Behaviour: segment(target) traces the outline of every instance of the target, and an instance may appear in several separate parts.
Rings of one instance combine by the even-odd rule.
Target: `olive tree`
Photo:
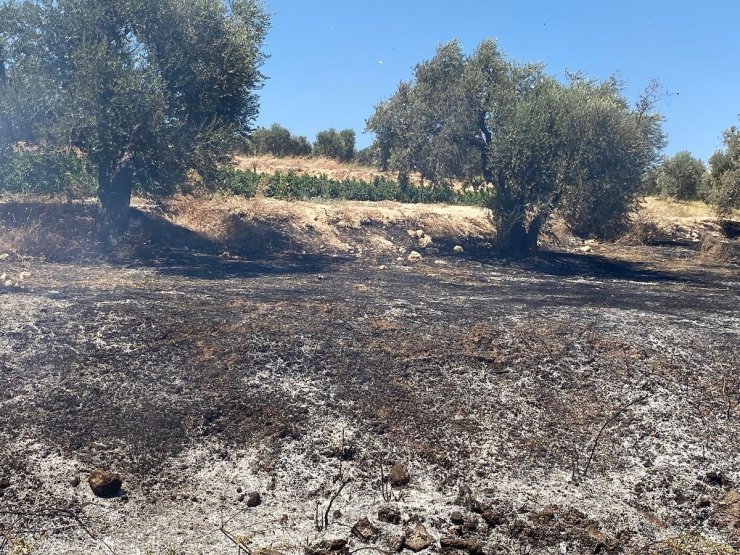
[[[264,59],[261,49],[269,22],[257,0],[200,0],[194,3],[187,0],[15,0],[0,5],[0,50],[2,54],[3,80],[0,89],[0,140],[7,145],[26,140],[43,148],[72,149],[84,155],[96,166],[100,207],[99,227],[103,238],[114,241],[126,228],[133,183],[152,191],[167,191],[181,181],[190,169],[206,175],[227,159],[248,133],[259,108],[255,92],[264,79],[259,69]]]
[[[663,140],[659,115],[654,112],[649,90],[634,108],[629,106],[616,79],[598,82],[574,73],[565,84],[546,74],[540,64],[521,64],[505,58],[494,41],[486,40],[469,57],[455,41],[440,47],[435,57],[416,66],[413,81],[402,83],[392,97],[378,106],[366,126],[375,133],[382,166],[403,174],[417,172],[436,183],[461,181],[491,190],[490,205],[497,229],[497,240],[501,249],[512,254],[523,254],[536,249],[537,239],[544,224],[555,210],[561,210],[572,222],[585,217],[597,203],[608,207],[595,219],[582,226],[597,231],[625,217],[641,187],[642,176],[653,163]],[[597,198],[608,192],[617,200],[605,204]]]
[[[706,168],[702,161],[694,157],[687,151],[682,151],[663,161],[658,170],[657,183],[659,191],[662,196],[683,200],[692,200],[698,197],[699,191]]]
[[[732,127],[724,132],[724,140],[725,148],[714,153],[709,162],[709,170],[704,179],[705,197],[713,206],[719,217],[726,217],[735,209],[740,209],[740,129]]]
[[[306,137],[302,136],[295,136],[286,128],[278,124],[274,124],[269,128],[261,128],[254,131],[249,139],[255,154],[271,154],[275,156],[309,156],[312,152],[312,146]]]
[[[352,161],[355,155],[355,142],[356,138],[354,130],[350,129],[346,129],[339,131],[331,127],[330,129],[319,132],[313,146],[313,154],[316,156],[321,156],[338,160],[344,162],[348,162]]]

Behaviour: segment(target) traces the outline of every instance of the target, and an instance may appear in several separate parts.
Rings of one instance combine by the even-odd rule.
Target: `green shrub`
[[[319,198],[367,201],[376,201],[389,200],[408,203],[441,203],[475,205],[486,204],[487,193],[477,191],[473,192],[458,193],[447,187],[430,187],[414,185],[405,185],[380,177],[374,178],[372,182],[353,180],[333,180],[324,175],[319,176],[301,175],[295,173],[264,175],[253,172],[229,169],[224,171],[220,177],[219,190],[233,194],[249,197],[253,197],[259,187],[267,197],[292,200]]]
[[[95,171],[87,159],[73,153],[34,151],[15,151],[8,149],[0,152],[0,191],[22,193],[29,193],[55,195],[64,194],[74,197],[82,197],[94,195],[97,185]]]

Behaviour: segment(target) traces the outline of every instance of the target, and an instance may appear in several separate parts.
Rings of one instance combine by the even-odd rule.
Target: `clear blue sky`
[[[705,160],[721,145],[721,132],[740,120],[740,0],[669,1],[663,0],[588,1],[584,0],[377,0],[371,1],[349,0],[264,0],[272,18],[272,29],[265,48],[271,57],[262,70],[270,78],[261,92],[261,110],[258,124],[266,126],[276,122],[312,140],[317,131],[331,127],[356,129],[359,147],[368,145],[372,138],[361,131],[375,104],[391,95],[400,81],[410,79],[414,64],[433,56],[437,45],[457,37],[469,53],[486,36],[497,39],[501,48],[516,61],[543,61],[551,74],[562,75],[564,69],[581,70],[594,77],[604,78],[616,72],[628,84],[627,93],[633,100],[652,77],[657,77],[672,94],[661,102],[669,141],[668,154],[684,149]]]

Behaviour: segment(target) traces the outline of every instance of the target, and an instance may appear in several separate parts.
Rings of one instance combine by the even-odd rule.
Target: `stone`
[[[459,511],[453,511],[450,515],[450,520],[453,524],[462,525],[464,522],[464,518],[461,512]]]
[[[415,235],[416,233],[416,237],[420,239],[425,236],[425,234],[423,230],[419,229],[420,230],[416,230]]]
[[[416,251],[412,251],[409,255],[408,257],[408,261],[413,263],[417,263],[423,261],[423,257],[420,253]]]
[[[10,258],[10,254],[8,253],[4,253],[0,254],[0,261],[5,261],[9,259]]]
[[[334,538],[326,538],[306,548],[305,552],[308,555],[329,555],[335,553],[348,553],[347,545],[348,541],[343,538],[332,537]]]
[[[592,251],[592,247],[587,245],[579,248],[578,250],[583,253],[588,253]]]
[[[6,477],[2,477],[1,479],[0,477],[0,489],[5,489],[9,488],[11,484],[10,480]]]
[[[69,483],[72,487],[76,487],[79,486],[80,482],[80,480],[79,476],[73,476],[73,477],[69,479]]]
[[[259,492],[254,492],[250,493],[247,499],[247,506],[250,507],[255,507],[259,506],[262,502],[261,496]]]
[[[481,543],[474,539],[465,539],[453,536],[446,536],[440,539],[440,544],[443,549],[456,549],[466,551],[472,555],[483,555],[483,547]]]
[[[464,249],[461,245],[457,245],[453,248],[453,252],[457,254],[461,254],[464,253]]]
[[[407,534],[404,540],[404,546],[415,552],[419,552],[429,547],[434,543],[434,539],[422,524],[418,524],[414,530]]]
[[[433,246],[433,240],[431,236],[425,235],[418,239],[418,245],[422,248],[428,248]]]
[[[95,495],[101,497],[111,497],[116,495],[120,492],[122,485],[122,478],[116,473],[102,469],[95,469],[90,475],[88,479],[88,483]]]
[[[416,238],[416,231],[414,230],[409,229],[405,231],[410,238]]]
[[[351,533],[364,542],[373,542],[377,541],[379,534],[379,530],[371,523],[367,517],[363,517],[351,528]]]
[[[379,521],[397,525],[401,523],[401,513],[397,508],[390,506],[385,507],[381,507],[378,512],[378,519]]]
[[[703,508],[708,507],[711,505],[711,501],[709,497],[705,495],[701,495],[696,501],[695,506],[698,508]]]
[[[404,464],[400,463],[395,463],[389,472],[387,478],[391,485],[395,487],[399,487],[406,486],[410,481],[410,474],[407,468]]]

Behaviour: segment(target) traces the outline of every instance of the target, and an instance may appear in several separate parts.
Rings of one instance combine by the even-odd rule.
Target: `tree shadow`
[[[305,255],[290,233],[282,230],[279,221],[252,223],[233,215],[225,222],[227,235],[235,240],[217,241],[173,222],[162,213],[131,209],[130,229],[118,246],[112,249],[106,247],[96,238],[95,227],[96,206],[88,203],[68,203],[36,201],[12,201],[0,202],[0,250],[14,251],[53,262],[77,264],[109,264],[115,267],[142,267],[154,269],[158,274],[203,279],[223,279],[285,274],[308,274],[326,272],[351,259],[344,257],[319,254]]]

